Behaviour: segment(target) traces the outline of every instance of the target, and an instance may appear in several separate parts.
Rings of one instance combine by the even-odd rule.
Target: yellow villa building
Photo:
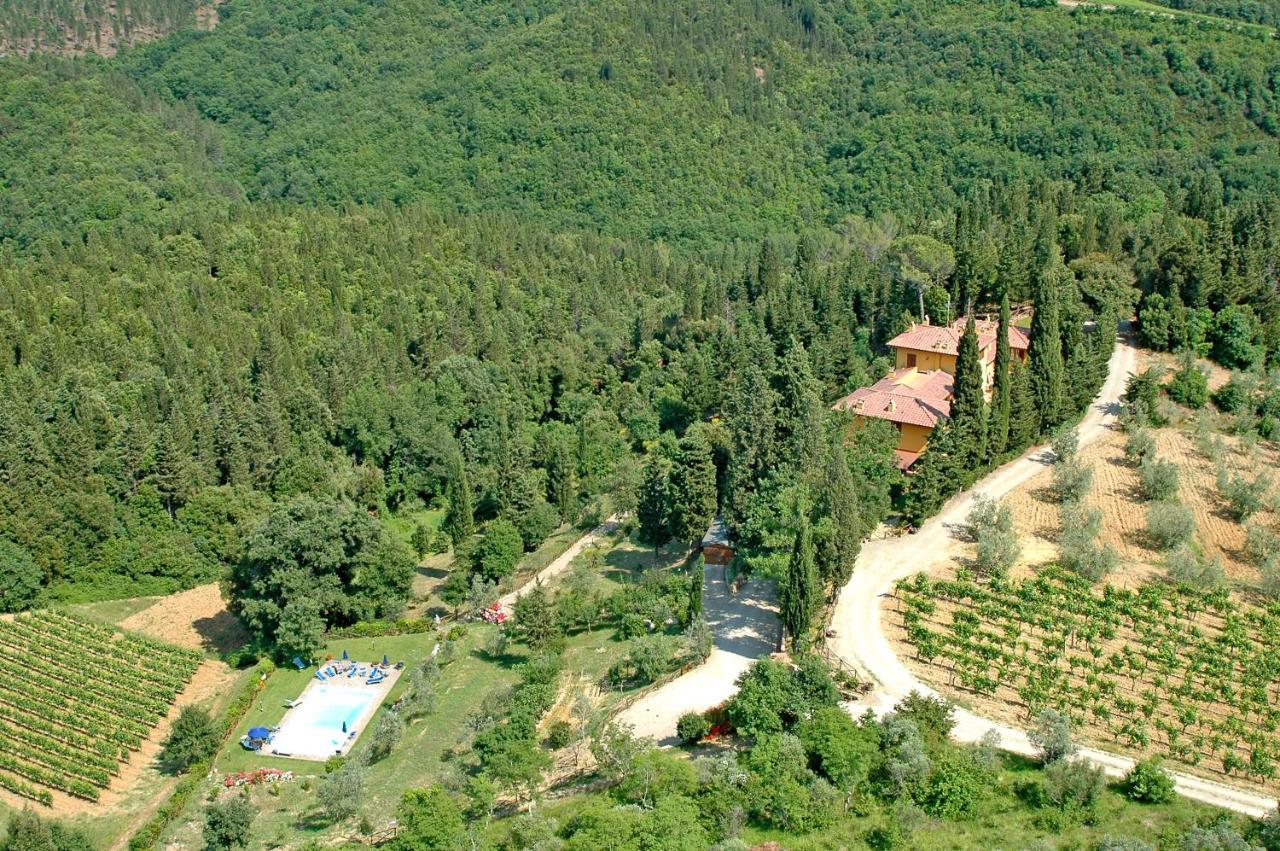
[[[867,417],[891,421],[900,433],[896,456],[900,467],[905,470],[913,464],[927,447],[929,436],[940,420],[949,416],[958,346],[966,322],[963,318],[947,326],[916,324],[887,343],[895,354],[895,367],[888,375],[869,387],[860,388],[834,404],[834,409],[853,411],[858,422]],[[989,396],[993,387],[998,323],[984,318],[976,323],[985,394]],[[1030,338],[1023,329],[1011,325],[1009,332],[1009,345],[1014,358],[1026,358]]]

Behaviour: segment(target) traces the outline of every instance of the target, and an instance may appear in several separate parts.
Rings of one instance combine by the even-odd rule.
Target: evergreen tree
[[[447,510],[442,520],[442,529],[449,537],[455,548],[470,538],[475,533],[475,525],[472,492],[465,465],[462,459],[459,455],[455,459],[446,489]]]
[[[1066,413],[1064,401],[1064,368],[1061,343],[1059,279],[1061,274],[1069,274],[1055,258],[1053,268],[1043,270],[1036,291],[1029,352],[1029,368],[1032,392],[1038,414],[1038,429],[1042,434],[1051,431],[1063,421]]]
[[[776,423],[777,437],[776,442],[782,461],[801,470],[819,463],[819,454],[828,408],[823,404],[820,384],[814,379],[808,354],[800,343],[793,339],[780,362],[774,381],[777,393]]]
[[[919,524],[937,512],[946,500],[966,485],[966,471],[961,462],[965,454],[959,433],[948,420],[940,423],[931,433],[927,449],[915,464],[904,494],[904,514],[912,523]]]
[[[831,522],[830,538],[820,565],[822,577],[829,592],[833,594],[849,580],[860,549],[863,532],[862,505],[848,465],[843,443],[843,435],[837,433],[831,439],[826,454],[823,472],[823,507]]]
[[[997,336],[997,346],[994,367],[995,371],[993,397],[988,426],[988,456],[992,461],[1002,456],[1009,446],[1010,430],[1012,378],[1011,371],[1012,354],[1009,339],[1011,317],[1008,293],[1002,293]]]
[[[983,392],[983,373],[974,316],[970,313],[963,333],[959,342],[950,415],[952,427],[957,433],[959,452],[958,462],[964,469],[975,469],[986,455],[985,402]]]
[[[700,539],[714,518],[717,507],[717,473],[712,454],[712,448],[701,428],[693,428],[681,442],[676,465],[672,472],[672,505],[670,523],[672,537],[677,540],[692,543]]]
[[[821,589],[816,567],[812,533],[807,517],[801,516],[786,576],[780,591],[781,618],[785,629],[790,636],[792,648],[801,648],[807,645],[820,599]]]
[[[1011,452],[1020,452],[1032,443],[1036,435],[1040,420],[1031,386],[1030,369],[1025,363],[1013,362],[1011,372],[1011,392],[1009,440],[1005,450]]]
[[[650,460],[646,468],[637,508],[638,529],[641,540],[653,546],[655,563],[657,563],[659,549],[672,539],[671,508],[672,496],[670,463],[665,458],[655,455]]]

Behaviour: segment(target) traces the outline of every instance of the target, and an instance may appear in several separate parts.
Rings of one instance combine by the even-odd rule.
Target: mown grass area
[[[453,660],[444,666],[438,683],[435,711],[412,724],[392,755],[370,767],[362,811],[377,828],[391,818],[404,791],[437,782],[457,755],[455,748],[463,739],[466,719],[490,693],[510,687],[518,680],[518,668],[528,657],[528,647],[515,642],[497,659],[484,651],[499,628],[483,621],[461,625],[461,635],[455,643]],[[320,819],[314,793],[325,772],[322,763],[254,754],[242,749],[237,740],[251,726],[273,726],[284,716],[284,702],[298,696],[314,674],[314,667],[300,671],[282,668],[270,676],[254,707],[214,763],[222,773],[270,766],[298,773],[300,780],[279,786],[278,796],[256,787],[250,794],[260,813],[254,823],[255,840],[263,847],[298,846],[313,838],[323,843],[355,838],[355,823],[334,827]],[[599,572],[596,580],[605,592],[638,579],[642,572],[653,567],[653,550],[620,533],[580,555],[574,563],[593,564]],[[601,680],[610,667],[627,652],[627,642],[617,640],[611,626],[569,636],[564,652],[565,683]],[[380,659],[383,653],[410,666],[427,658],[438,639],[435,633],[421,635],[332,641],[325,651],[339,658],[345,648],[354,659]],[[201,792],[165,837],[166,842],[198,847],[207,795]],[[357,741],[358,750],[403,688],[403,678],[393,689]],[[668,547],[661,552],[660,567],[674,568],[683,561],[683,547]],[[604,700],[609,703],[630,693],[606,690]],[[220,785],[210,781],[208,789],[217,790]],[[577,540],[576,530],[567,540]]]
[[[412,535],[419,523],[424,524],[433,531],[439,529],[442,523],[445,513],[443,508],[435,509],[419,508],[414,510],[387,514],[382,517],[382,522],[385,528],[395,535],[408,546]]]
[[[148,608],[156,603],[161,597],[149,596],[110,600],[91,603],[74,604],[66,607],[67,611],[72,615],[103,624],[114,626],[133,615]]]

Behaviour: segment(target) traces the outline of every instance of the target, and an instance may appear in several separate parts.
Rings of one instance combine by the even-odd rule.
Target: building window
[[[916,354],[912,353],[908,353],[906,359],[906,364],[908,368],[915,368],[917,365],[917,358]]]

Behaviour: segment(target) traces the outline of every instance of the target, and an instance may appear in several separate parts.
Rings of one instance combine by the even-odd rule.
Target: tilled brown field
[[[1086,501],[1102,511],[1102,539],[1116,549],[1122,562],[1112,582],[1130,587],[1164,574],[1161,554],[1146,541],[1146,503],[1137,495],[1138,471],[1124,456],[1125,433],[1117,430],[1082,450],[1079,457],[1093,468],[1093,488]],[[1207,555],[1220,557],[1229,578],[1247,582],[1256,581],[1257,572],[1244,555],[1245,528],[1225,512],[1216,491],[1216,464],[1198,450],[1196,437],[1190,424],[1155,429],[1159,458],[1178,464],[1180,477],[1179,499],[1194,512],[1197,528],[1196,541]],[[1060,508],[1050,492],[1052,472],[1048,470],[1008,496],[1016,527],[1030,548],[1053,546],[1060,533]],[[1227,451],[1222,458],[1229,469],[1250,477],[1278,468],[1280,453],[1267,441],[1247,450],[1236,437],[1223,436]],[[1280,528],[1276,514],[1264,510],[1250,520],[1273,530]]]

